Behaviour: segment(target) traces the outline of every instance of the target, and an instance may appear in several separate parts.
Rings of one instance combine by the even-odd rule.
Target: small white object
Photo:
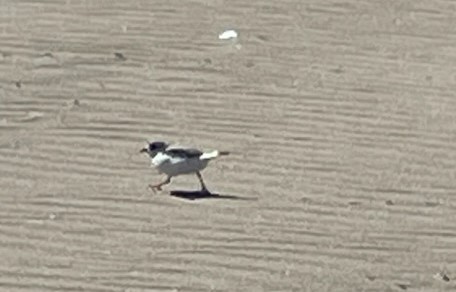
[[[238,37],[238,33],[234,30],[227,30],[223,32],[224,33],[219,34],[219,39],[224,40],[226,40],[236,38]]]
[[[44,117],[44,113],[40,112],[33,111],[27,112],[26,117],[24,117],[20,120],[25,122],[37,120],[43,117]]]
[[[434,279],[447,282],[451,280],[449,278],[445,273],[441,272],[439,272],[433,275],[433,277]]]
[[[49,218],[50,220],[54,220],[56,217],[57,216],[53,213],[51,213],[50,215],[49,213]]]
[[[40,118],[44,116],[44,113],[40,112],[33,111],[29,111],[28,113],[27,111],[27,117],[31,119]]]

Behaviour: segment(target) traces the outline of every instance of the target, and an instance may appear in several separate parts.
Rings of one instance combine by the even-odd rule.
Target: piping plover
[[[158,141],[149,143],[139,153],[146,153],[150,156],[151,162],[151,166],[157,169],[159,173],[162,173],[166,175],[166,179],[160,183],[148,185],[153,190],[161,190],[161,186],[171,183],[171,178],[176,176],[195,173],[198,178],[201,185],[201,191],[209,193],[200,172],[208,165],[209,161],[223,155],[228,155],[229,152],[215,150],[210,152],[205,152],[195,149],[172,148],[165,142]]]

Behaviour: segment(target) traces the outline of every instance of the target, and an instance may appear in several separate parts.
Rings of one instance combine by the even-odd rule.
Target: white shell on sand
[[[219,39],[224,40],[233,39],[231,38],[236,38],[238,37],[238,33],[234,30],[227,30],[223,32],[224,33],[219,34]]]

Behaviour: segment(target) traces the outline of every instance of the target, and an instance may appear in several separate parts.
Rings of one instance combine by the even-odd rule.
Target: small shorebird
[[[202,170],[207,166],[209,161],[223,155],[227,155],[230,153],[215,150],[211,152],[204,152],[194,149],[170,148],[166,142],[158,141],[149,143],[147,146],[140,150],[140,153],[146,153],[150,156],[152,167],[156,168],[158,172],[166,174],[166,179],[160,183],[154,184],[150,184],[149,187],[153,190],[161,190],[161,186],[171,183],[171,178],[176,176],[195,173],[198,178],[201,185],[201,191],[204,192],[209,193],[200,172]]]

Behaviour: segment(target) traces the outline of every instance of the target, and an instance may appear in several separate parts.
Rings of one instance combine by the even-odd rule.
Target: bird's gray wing
[[[174,148],[176,149],[172,149],[166,150],[166,152],[167,154],[172,157],[191,158],[196,158],[201,156],[202,154],[202,152],[196,149],[188,149]]]

